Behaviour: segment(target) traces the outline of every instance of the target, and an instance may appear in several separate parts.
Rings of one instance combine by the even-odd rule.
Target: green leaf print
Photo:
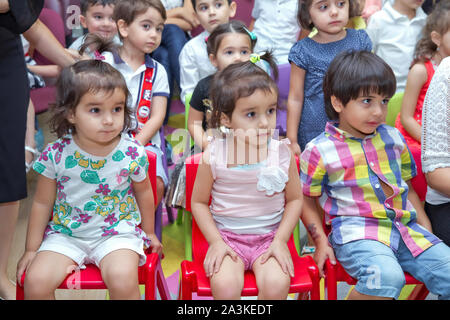
[[[91,184],[98,184],[101,182],[97,173],[93,171],[89,170],[84,170],[80,175],[81,178],[83,182]]]
[[[83,210],[86,211],[91,211],[95,210],[97,205],[96,202],[92,201],[89,202],[84,205],[84,206]]]
[[[45,165],[41,164],[43,163],[36,162],[33,167],[34,170],[41,174],[46,169]]]
[[[73,222],[70,226],[71,229],[75,229],[81,226],[81,222]]]
[[[68,156],[65,161],[65,168],[68,169],[75,167],[78,163],[77,160],[75,160],[73,156]]]
[[[118,162],[124,159],[125,157],[125,156],[120,150],[115,153],[114,154],[112,157],[113,160],[117,162]]]

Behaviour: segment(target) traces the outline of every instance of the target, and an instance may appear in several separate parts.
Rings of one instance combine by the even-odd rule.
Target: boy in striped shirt
[[[426,285],[430,292],[438,295],[440,299],[450,299],[450,248],[432,233],[430,222],[417,195],[411,186],[410,179],[416,175],[416,166],[401,134],[394,128],[385,124],[388,100],[395,92],[396,86],[395,77],[390,67],[379,57],[369,52],[344,52],[335,58],[328,70],[323,83],[326,113],[332,121],[327,123],[325,131],[310,142],[301,155],[301,178],[305,201],[302,218],[316,244],[315,259],[322,273],[324,261],[329,258],[332,263],[337,259],[349,274],[358,280],[348,299],[397,299],[405,282],[404,271],[408,272]],[[332,226],[328,240],[323,229],[317,202],[325,213],[325,223]]]

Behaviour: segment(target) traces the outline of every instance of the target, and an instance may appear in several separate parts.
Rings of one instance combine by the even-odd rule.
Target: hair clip
[[[243,27],[246,32],[247,32],[249,36],[252,41],[256,41],[257,39],[257,38],[256,34],[250,31],[245,27]]]
[[[205,39],[205,43],[207,43],[209,38],[209,36],[208,36],[206,37],[205,37],[204,41]]]
[[[105,57],[102,55],[97,51],[95,51],[94,54],[95,60],[105,60]]]
[[[261,60],[261,58],[260,54],[256,53],[251,53],[250,58],[249,60],[253,63],[255,64]]]

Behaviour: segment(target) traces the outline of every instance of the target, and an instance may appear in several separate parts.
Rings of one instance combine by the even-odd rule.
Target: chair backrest
[[[388,110],[386,118],[386,124],[387,124],[393,127],[395,126],[395,122],[397,117],[401,110],[402,100],[403,100],[404,92],[397,92],[389,101],[388,106]]]
[[[63,47],[65,47],[65,37],[64,24],[62,19],[59,13],[51,9],[43,8],[39,17],[40,20],[46,25]],[[37,49],[34,53],[33,57],[37,64],[44,65],[55,64],[43,56]]]
[[[157,161],[156,154],[150,151],[146,150],[147,155],[149,164],[148,169],[148,175],[152,189],[154,199],[154,203],[156,207],[157,202],[156,183],[156,165]]]

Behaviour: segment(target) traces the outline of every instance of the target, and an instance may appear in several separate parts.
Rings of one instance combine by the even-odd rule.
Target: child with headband
[[[222,126],[227,128],[227,132],[222,138],[213,138],[204,153],[199,166],[192,197],[192,213],[199,227],[209,244],[204,263],[205,272],[210,279],[212,293],[215,299],[239,299],[243,287],[245,270],[254,270],[260,299],[286,299],[293,271],[293,264],[287,243],[299,219],[302,203],[301,187],[294,158],[289,149],[287,140],[280,141],[272,138],[276,123],[276,114],[278,94],[276,83],[266,72],[251,61],[232,64],[216,74],[211,87],[211,99],[213,107],[210,127],[215,128]]]

